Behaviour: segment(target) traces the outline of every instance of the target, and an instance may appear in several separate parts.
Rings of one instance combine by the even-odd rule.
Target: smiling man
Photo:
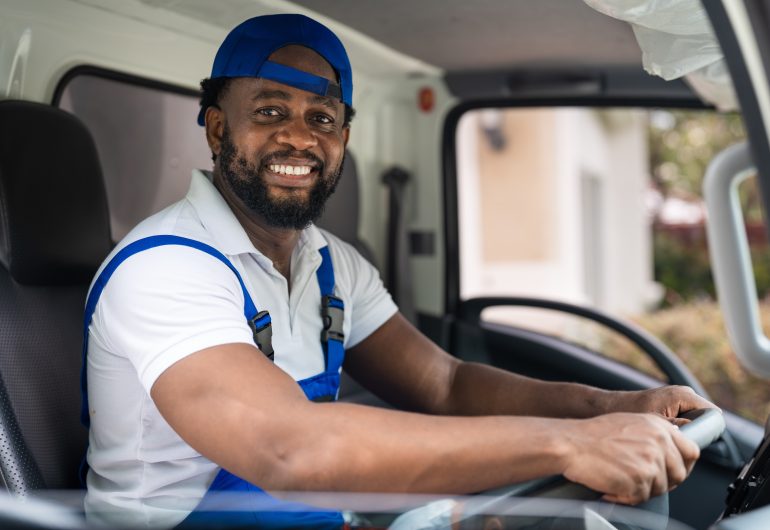
[[[686,478],[699,452],[668,420],[684,411],[712,405],[684,387],[669,387],[643,392],[610,392],[571,383],[548,383],[457,360],[432,343],[400,315],[373,267],[344,242],[312,225],[340,178],[352,114],[352,74],[344,46],[329,29],[300,14],[252,18],[234,29],[219,48],[210,78],[203,81],[200,117],[214,160],[213,172],[195,171],[187,198],[142,222],[108,257],[92,287],[88,302],[87,406],[83,420],[91,423],[86,508],[92,521],[131,526],[175,527],[207,526],[233,516],[232,525],[268,527],[340,527],[341,514],[295,506],[290,510],[263,490],[469,493],[555,473],[604,493],[612,501],[636,503],[666,492]],[[404,411],[386,410],[336,402],[341,365],[367,388]],[[217,495],[231,490],[242,493],[234,498]]]

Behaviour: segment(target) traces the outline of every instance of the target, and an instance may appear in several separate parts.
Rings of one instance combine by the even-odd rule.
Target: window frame
[[[455,321],[461,313],[462,300],[460,296],[460,282],[461,276],[459,230],[459,208],[456,142],[457,128],[461,119],[466,112],[490,108],[504,109],[542,107],[549,108],[577,107],[602,109],[611,108],[658,108],[692,110],[716,110],[713,106],[704,103],[693,95],[692,99],[672,98],[616,98],[596,96],[590,97],[544,97],[473,100],[461,102],[449,111],[444,123],[442,139],[442,187],[444,226],[444,315]]]
[[[184,96],[195,97],[200,97],[200,91],[188,87],[157,80],[93,65],[84,64],[73,67],[64,73],[56,84],[52,98],[51,104],[57,108],[60,106],[61,98],[68,84],[78,77],[83,76],[90,76],[123,83],[134,86],[156,90]]]

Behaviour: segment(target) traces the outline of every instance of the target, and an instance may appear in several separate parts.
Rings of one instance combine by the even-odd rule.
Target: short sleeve
[[[113,354],[126,358],[133,365],[144,388],[149,392],[156,379],[170,366],[189,355],[206,348],[227,343],[254,343],[243,311],[244,297],[236,275],[223,263],[216,258],[196,249],[175,245],[148,249],[130,257],[117,268],[107,284],[96,307],[90,330],[90,340],[98,340],[102,347]]]

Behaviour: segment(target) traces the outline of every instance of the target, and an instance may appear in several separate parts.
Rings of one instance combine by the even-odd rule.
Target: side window
[[[539,297],[586,305],[634,322],[656,335],[682,358],[720,405],[758,421],[765,421],[770,390],[743,370],[731,352],[714,293],[705,234],[705,210],[701,195],[701,181],[707,164],[720,150],[745,138],[740,116],[705,111],[569,108],[506,108],[473,110],[463,115],[456,130],[461,300],[485,296]],[[641,352],[621,338],[584,319],[541,310],[499,307],[485,309],[481,320],[531,329],[573,342],[663,380],[662,372]],[[770,293],[768,254],[755,182],[746,182],[742,189],[760,296]]]
[[[183,197],[188,189],[192,168],[210,169],[211,165],[210,153],[202,128],[197,125],[198,101],[196,96],[93,75],[76,75],[64,86],[59,102],[60,107],[74,114],[84,122],[94,137],[103,170],[110,213],[113,240],[118,241],[141,220]]]

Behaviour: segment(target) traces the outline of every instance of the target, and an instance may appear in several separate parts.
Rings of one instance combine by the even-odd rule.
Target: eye
[[[320,113],[315,115],[313,119],[318,123],[322,125],[332,125],[335,123],[335,119],[331,116],[324,113]]]
[[[281,112],[278,108],[272,107],[265,107],[256,109],[253,113],[254,116],[259,117],[274,118],[279,117],[283,114]]]

